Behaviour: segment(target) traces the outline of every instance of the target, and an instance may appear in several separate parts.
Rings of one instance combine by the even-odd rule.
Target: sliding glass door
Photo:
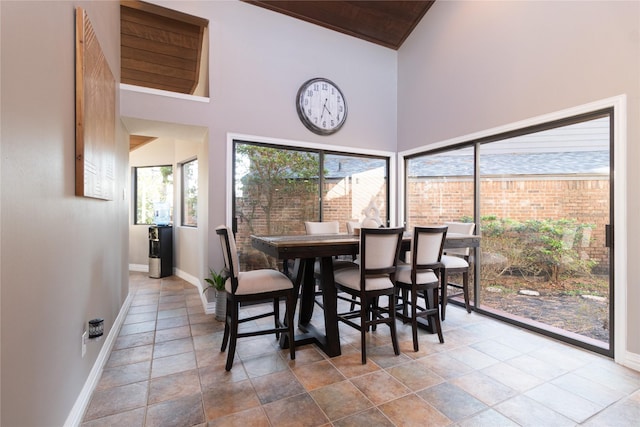
[[[455,147],[405,157],[405,207],[407,227],[451,221],[474,222],[482,235],[480,257],[472,260],[477,279],[473,281],[473,304],[477,310],[605,354],[612,354],[612,259],[610,234],[613,208],[612,199],[612,110],[604,110],[465,143]]]

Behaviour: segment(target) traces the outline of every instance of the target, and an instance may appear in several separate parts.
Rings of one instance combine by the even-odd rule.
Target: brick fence
[[[519,177],[492,179],[483,179],[480,185],[481,216],[492,215],[517,221],[572,218],[579,222],[593,225],[589,247],[580,248],[581,254],[597,262],[601,269],[608,269],[608,251],[605,247],[605,225],[609,223],[609,181],[598,177],[536,177]],[[408,180],[406,188],[407,200],[407,222],[409,229],[416,225],[439,224],[473,217],[473,179],[431,178]],[[251,252],[249,234],[304,234],[304,221],[318,219],[318,195],[307,191],[290,191],[275,200],[271,209],[271,221],[268,227],[266,213],[246,198],[236,201],[239,214],[237,241],[240,252]],[[324,195],[340,184],[340,196],[323,201],[323,221],[339,220],[341,232],[346,232],[346,220],[359,217],[353,205],[352,188],[341,182],[328,180],[323,191]],[[380,194],[375,199],[382,213],[386,212],[386,195]]]

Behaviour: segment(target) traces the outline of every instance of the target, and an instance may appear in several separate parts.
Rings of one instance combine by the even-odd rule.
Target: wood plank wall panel
[[[116,82],[85,10],[79,7],[76,10],[76,158],[75,182],[76,195],[113,201],[115,188],[115,142]]]
[[[142,2],[127,2],[121,2],[121,79],[123,83],[188,94],[192,94],[198,83],[201,54],[204,31],[208,24],[207,20]]]

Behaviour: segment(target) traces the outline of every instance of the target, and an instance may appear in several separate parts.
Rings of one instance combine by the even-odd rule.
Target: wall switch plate
[[[82,335],[82,345],[81,350],[82,358],[84,358],[86,353],[86,349],[87,335],[88,334],[87,331],[84,331]]]

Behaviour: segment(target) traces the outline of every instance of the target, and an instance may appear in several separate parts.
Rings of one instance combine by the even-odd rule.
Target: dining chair
[[[307,235],[328,234],[339,234],[339,221],[314,222],[310,221],[305,221],[305,229]],[[334,270],[349,267],[353,267],[353,260],[343,259],[345,258],[337,257],[333,259],[333,266]],[[314,268],[314,273],[316,276],[320,274],[320,267],[319,262],[316,261]]]
[[[442,274],[442,287],[441,292],[442,296],[441,313],[441,319],[445,321],[446,308],[448,297],[448,287],[462,289],[465,303],[465,308],[469,314],[471,311],[469,298],[470,248],[461,248],[459,249],[446,249],[443,253],[441,261],[444,266]],[[455,233],[468,235],[472,235],[475,229],[475,223],[451,222],[445,222],[444,225],[448,227],[448,233]],[[462,274],[462,284],[449,282],[449,275],[458,273]]]
[[[440,343],[444,343],[439,312],[439,291],[441,270],[443,266],[441,260],[447,227],[414,227],[411,246],[410,264],[399,263],[396,275],[396,286],[402,293],[402,311],[396,315],[404,320],[411,320],[414,352],[419,350],[417,330],[418,324],[418,318],[424,318],[428,320],[437,332]],[[421,295],[424,300],[424,306],[418,306],[418,299]],[[411,309],[411,315],[408,314],[408,304]]]
[[[223,353],[229,343],[229,348],[225,368],[227,372],[231,370],[235,354],[237,339],[274,333],[278,339],[281,333],[288,334],[291,360],[295,360],[294,313],[297,300],[292,281],[283,273],[270,269],[262,269],[239,272],[239,260],[234,236],[232,230],[224,224],[215,229],[220,238],[225,266],[229,272],[229,277],[226,281],[225,288],[227,294],[225,326],[221,349]],[[244,302],[254,302],[272,299],[273,305],[272,311],[243,318],[239,317],[240,304]],[[263,328],[257,329],[238,331],[239,324],[270,316],[274,316],[274,327],[267,329]],[[279,304],[282,297],[286,302],[286,325],[281,322],[279,312]]]
[[[353,235],[359,233],[362,223],[358,220],[353,219],[346,222],[347,233]]]
[[[337,289],[355,297],[356,303],[360,306],[359,310],[352,310],[342,313],[338,313],[338,320],[360,331],[361,335],[361,348],[362,364],[366,364],[366,334],[370,328],[374,331],[378,324],[387,324],[390,328],[394,354],[399,355],[395,321],[395,307],[396,303],[395,288],[395,276],[403,232],[403,228],[362,228],[360,234],[360,264],[355,267],[342,269],[335,272],[334,279]],[[378,302],[380,296],[387,296],[389,300],[389,306],[385,309],[379,307]],[[351,302],[354,300],[338,296],[338,298]],[[351,320],[359,318],[359,322]]]
[[[305,229],[307,235],[322,234],[339,234],[339,221],[314,222],[310,221],[305,221]],[[336,256],[332,261],[333,270],[335,271],[344,268],[353,267],[355,258],[347,259]],[[314,264],[314,275],[317,279],[321,279],[321,271],[320,262],[317,258]],[[323,308],[323,303],[316,299],[313,301],[319,306]],[[316,296],[320,296],[322,294],[321,289],[316,289]]]

